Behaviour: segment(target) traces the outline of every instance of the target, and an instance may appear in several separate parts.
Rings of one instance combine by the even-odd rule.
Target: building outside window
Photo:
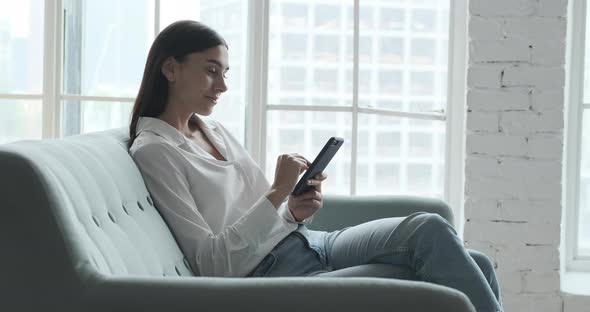
[[[429,114],[431,118],[423,119],[383,114],[379,111],[352,112],[353,101],[354,37],[354,1],[334,1],[270,0],[269,24],[268,101],[269,107],[267,119],[266,175],[269,179],[273,177],[276,155],[289,152],[298,152],[312,159],[330,136],[342,136],[345,140],[344,146],[327,169],[329,176],[325,189],[331,193],[346,194],[409,194],[444,198],[446,127],[443,114],[446,109],[449,29],[449,1],[359,1],[358,107],[380,109],[395,112],[409,112]],[[353,136],[357,136],[356,157],[356,179],[351,179],[350,175],[353,158],[351,152]],[[298,106],[297,111],[282,106]],[[352,128],[356,113],[356,129]],[[329,107],[342,108],[335,111]]]
[[[127,126],[131,110],[141,79],[149,47],[157,33],[172,22],[181,19],[199,20],[219,31],[229,44],[230,59],[229,90],[220,100],[212,117],[221,121],[246,147],[251,142],[260,142],[253,148],[265,151],[257,158],[270,181],[273,177],[276,158],[280,153],[297,152],[312,160],[330,136],[341,136],[346,142],[327,169],[329,177],[325,184],[325,193],[358,195],[379,194],[408,194],[448,199],[449,129],[448,84],[451,1],[287,0],[246,1],[240,0],[131,0],[127,1],[51,0],[0,1],[0,5],[12,9],[0,11],[0,65],[4,74],[0,82],[0,144],[18,140],[66,136]],[[252,45],[265,46],[263,96],[254,101],[249,95],[251,83],[263,75],[251,66],[257,56],[252,53]],[[262,139],[247,134],[254,127],[260,127]],[[259,107],[260,116],[247,115],[253,105]],[[253,34],[266,33],[262,41],[255,41]],[[254,23],[261,17],[268,20],[266,24]],[[262,120],[261,125],[253,125],[253,120]]]

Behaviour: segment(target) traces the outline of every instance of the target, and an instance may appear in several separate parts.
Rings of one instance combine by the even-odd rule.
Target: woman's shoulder
[[[130,155],[141,171],[147,171],[154,172],[158,174],[168,170],[178,170],[182,171],[186,166],[185,162],[177,148],[167,141],[154,138],[138,137],[129,150]]]
[[[159,150],[163,152],[170,151],[174,148],[173,144],[163,137],[151,132],[145,131],[139,134],[135,139],[129,149],[129,153],[133,156],[140,152],[154,152]]]

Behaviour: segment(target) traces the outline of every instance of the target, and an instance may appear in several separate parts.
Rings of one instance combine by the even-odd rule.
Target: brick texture
[[[563,156],[565,66],[567,19],[567,0],[469,0],[470,19],[468,24],[469,50],[467,77],[466,151],[465,178],[465,228],[464,235],[466,246],[484,252],[493,260],[502,288],[505,311],[531,312],[535,311],[560,312],[588,311],[586,306],[560,292],[560,260],[559,253],[562,200],[562,189],[561,185]]]

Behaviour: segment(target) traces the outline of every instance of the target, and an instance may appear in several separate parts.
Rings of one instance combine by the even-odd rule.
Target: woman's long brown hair
[[[196,52],[201,52],[213,47],[224,45],[227,49],[227,44],[223,38],[215,31],[202,23],[196,21],[182,20],[173,23],[160,32],[154,41],[149,51],[141,84],[133,106],[129,131],[130,138],[129,147],[132,145],[137,135],[137,124],[140,117],[157,117],[163,113],[165,109],[168,97],[168,81],[164,76],[161,69],[164,61],[170,57],[174,57],[177,62],[181,63],[185,60],[187,55]]]

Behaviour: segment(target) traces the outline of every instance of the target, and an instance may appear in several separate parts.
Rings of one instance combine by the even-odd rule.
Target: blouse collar
[[[137,128],[137,135],[145,131],[151,132],[164,138],[175,143],[177,146],[186,143],[186,137],[177,129],[166,122],[158,118],[150,117],[140,117],[138,121]],[[213,130],[217,127],[214,123],[206,121],[200,118],[197,114],[193,114],[191,117],[192,120],[196,122],[199,127],[209,135],[213,132],[207,130]]]

